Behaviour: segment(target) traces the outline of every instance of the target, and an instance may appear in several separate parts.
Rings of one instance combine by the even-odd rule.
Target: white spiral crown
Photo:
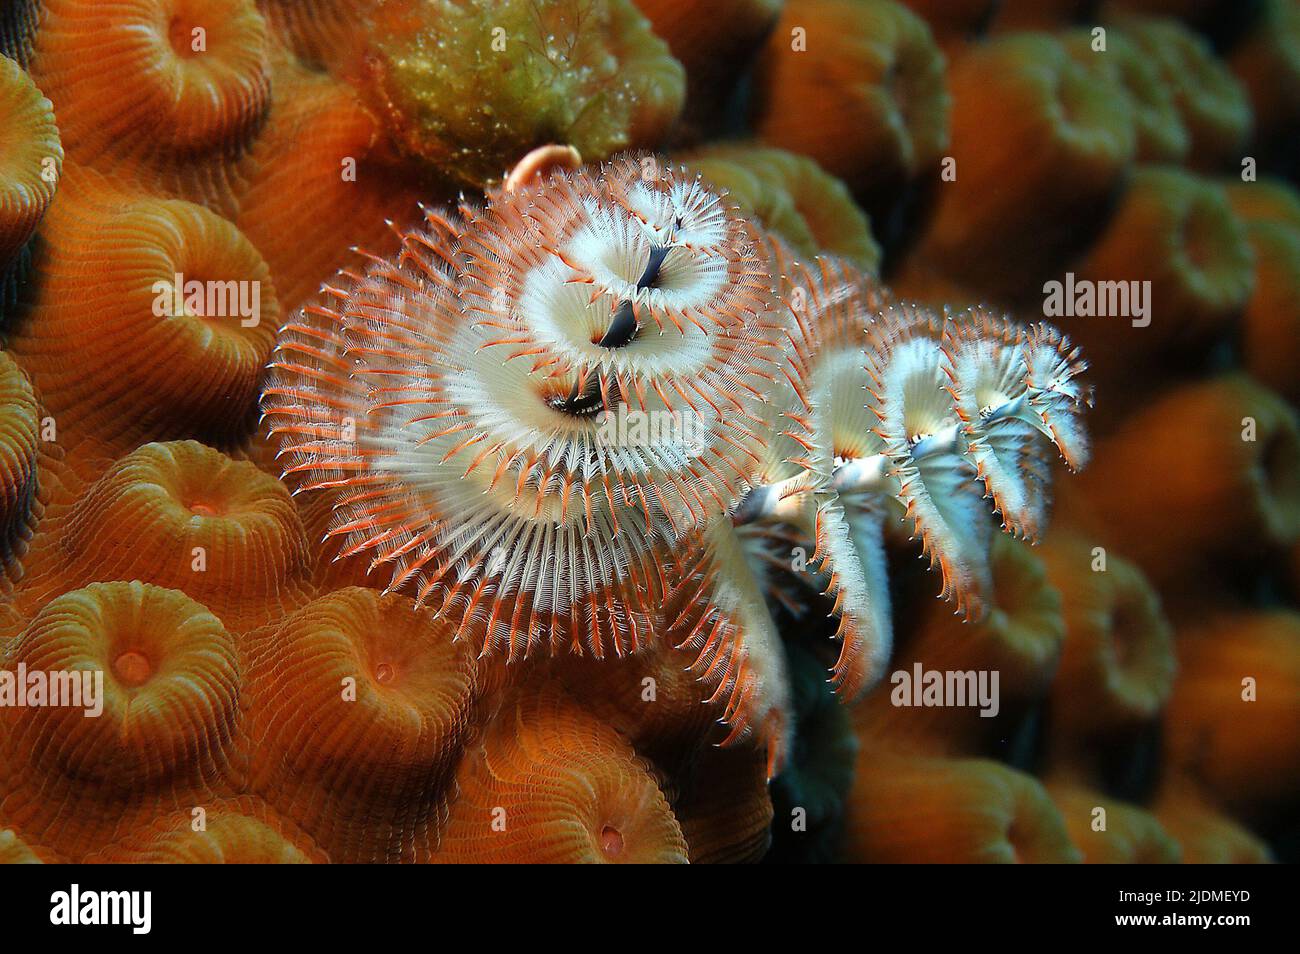
[[[775,542],[807,541],[816,582],[834,596],[843,646],[832,679],[849,696],[878,676],[890,650],[890,615],[882,533],[887,519],[908,518],[960,610],[976,613],[987,581],[988,496],[1009,531],[1032,537],[1044,524],[1051,444],[1073,468],[1086,460],[1080,355],[1047,326],[1024,330],[980,310],[938,315],[893,302],[875,280],[832,258],[799,263],[777,238],[762,233],[699,177],[648,155],[543,176],[453,212],[426,212],[427,227],[404,236],[400,254],[345,273],[283,330],[262,401],[291,481],[299,489],[331,493],[341,552],[392,567],[391,583],[447,615],[483,649],[517,658],[538,650],[625,654],[662,638],[697,649],[697,667],[738,738],[758,728],[776,761],[789,728],[781,643],[767,607]]]

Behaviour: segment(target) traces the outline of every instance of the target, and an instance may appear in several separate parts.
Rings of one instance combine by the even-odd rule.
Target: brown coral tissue
[[[0,865],[385,864],[1240,863],[1300,862],[1300,2],[1287,0],[0,0]],[[469,920],[438,880],[407,908],[383,881],[297,903],[310,881],[196,887],[189,935],[277,903],[303,934],[347,921],[404,929],[397,916]],[[74,872],[48,903],[72,925],[123,915]],[[969,879],[998,919],[1037,918],[1040,906],[995,880]],[[35,911],[2,882],[6,925]],[[925,923],[954,920],[927,884]],[[524,892],[475,892],[506,914]],[[1085,919],[1055,910],[1056,934]],[[892,915],[888,885],[870,909]]]

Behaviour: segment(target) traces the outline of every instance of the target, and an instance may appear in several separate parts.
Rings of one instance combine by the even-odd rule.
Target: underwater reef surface
[[[1300,2],[973,0],[11,0],[0,16],[0,862],[1258,862],[1296,858],[1300,831]]]

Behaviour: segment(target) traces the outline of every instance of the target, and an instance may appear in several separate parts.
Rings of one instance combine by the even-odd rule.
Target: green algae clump
[[[367,63],[371,84],[399,148],[459,184],[479,187],[498,178],[529,149],[550,142],[573,144],[587,161],[596,161],[628,148],[652,147],[662,141],[682,108],[685,92],[685,72],[630,0],[562,0],[548,4],[528,0],[405,0],[401,15],[390,10],[375,30]]]

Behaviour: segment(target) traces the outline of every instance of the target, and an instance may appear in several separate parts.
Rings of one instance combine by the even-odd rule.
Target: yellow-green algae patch
[[[444,176],[474,187],[496,178],[529,149],[548,142],[570,143],[590,162],[624,149],[651,146],[663,139],[681,109],[685,88],[685,72],[630,0],[563,0],[548,3],[520,0],[409,0],[409,16],[387,18],[376,31],[370,57],[372,80],[401,149],[434,165]]]

